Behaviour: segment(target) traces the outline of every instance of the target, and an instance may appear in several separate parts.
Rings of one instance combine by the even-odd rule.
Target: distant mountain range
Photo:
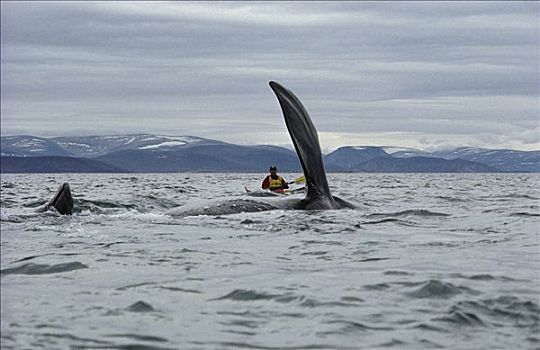
[[[124,170],[92,159],[78,158],[59,156],[27,157],[7,157],[1,156],[1,172],[4,173],[118,173],[125,172]]]
[[[146,134],[129,135],[45,138],[30,136],[1,136],[1,173],[110,172],[266,172],[269,165],[276,164],[281,172],[300,172],[301,168],[296,153],[287,148],[275,146],[243,146],[192,136],[162,136]],[[454,173],[499,172],[540,172],[540,151],[520,151],[504,149],[490,149],[463,147],[432,153],[412,148],[363,146],[347,146],[338,149],[324,156],[326,170],[330,172],[381,172],[386,173],[415,172]]]

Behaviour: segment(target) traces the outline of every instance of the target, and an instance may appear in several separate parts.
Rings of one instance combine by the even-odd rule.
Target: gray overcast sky
[[[202,136],[240,144],[290,144],[278,103],[267,83],[270,79],[279,81],[296,93],[303,102],[318,129],[323,149],[328,150],[341,145],[398,145],[429,149],[455,145],[540,149],[539,54],[539,2],[159,2],[1,2],[1,117],[2,135],[27,134],[42,136],[147,133]]]

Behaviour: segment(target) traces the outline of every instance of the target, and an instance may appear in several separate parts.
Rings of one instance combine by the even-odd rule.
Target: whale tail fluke
[[[53,207],[62,215],[71,215],[73,211],[73,198],[71,193],[69,184],[66,182],[59,187],[56,193],[48,203],[46,206],[46,209]]]

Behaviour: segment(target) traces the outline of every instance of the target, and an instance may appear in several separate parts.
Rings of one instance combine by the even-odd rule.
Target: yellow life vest
[[[281,176],[277,176],[279,177],[277,179],[273,179],[272,176],[269,176],[269,189],[272,190],[278,189],[282,187],[285,181],[284,180]]]

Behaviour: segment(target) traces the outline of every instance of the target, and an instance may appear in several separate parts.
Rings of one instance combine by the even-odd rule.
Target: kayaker
[[[266,177],[263,181],[262,185],[262,189],[268,189],[272,191],[278,192],[282,192],[284,189],[288,189],[289,188],[288,184],[283,177],[277,175],[277,167],[275,166],[271,166],[269,170],[270,171],[270,175],[266,176]]]

